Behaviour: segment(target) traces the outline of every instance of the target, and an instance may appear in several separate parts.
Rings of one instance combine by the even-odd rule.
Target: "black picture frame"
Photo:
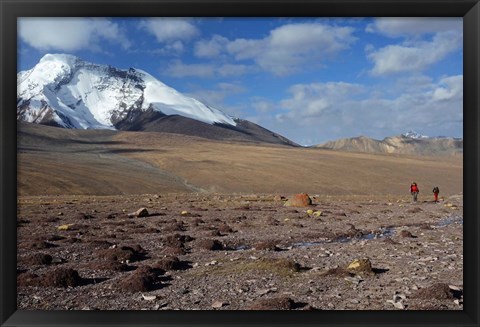
[[[478,180],[480,166],[479,157],[480,61],[480,5],[477,0],[312,0],[257,0],[169,0],[140,0],[101,1],[79,0],[70,1],[48,0],[0,0],[0,19],[1,23],[0,82],[0,138],[1,142],[0,167],[0,206],[1,210],[0,227],[0,322],[2,326],[185,326],[417,326],[479,326],[479,239],[480,231],[478,205],[480,201],[480,190]],[[250,16],[289,17],[316,17],[320,16],[341,17],[463,17],[464,29],[464,245],[464,311],[457,311],[255,311],[175,311],[160,312],[132,311],[16,311],[16,120],[14,114],[16,88],[17,36],[17,17],[95,17],[187,16],[210,17]]]

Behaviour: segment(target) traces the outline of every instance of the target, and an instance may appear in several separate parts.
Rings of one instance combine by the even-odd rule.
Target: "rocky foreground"
[[[343,197],[311,196],[313,204],[303,207],[284,206],[286,198],[279,195],[165,194],[159,195],[111,196],[22,196],[18,198],[17,309],[67,310],[264,310],[268,309],[293,310],[463,310],[463,195],[451,196],[437,203],[424,199],[412,204],[407,197]]]

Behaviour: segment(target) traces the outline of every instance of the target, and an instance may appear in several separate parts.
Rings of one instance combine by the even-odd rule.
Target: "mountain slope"
[[[74,56],[62,54],[46,54],[33,69],[17,73],[17,120],[60,127],[78,129],[109,129],[143,131],[162,131],[184,133],[218,139],[222,137],[280,144],[297,145],[289,140],[249,122],[233,118],[219,110],[206,105],[195,99],[184,95],[159,81],[146,72],[132,68],[127,70],[86,62]]]
[[[160,117],[153,119],[137,128],[130,128],[127,130],[136,131],[161,132],[182,134],[201,137],[214,140],[251,141],[259,143],[285,144],[295,146],[296,144],[289,140],[260,126],[245,120],[235,119],[236,126],[225,124],[207,124],[203,122],[195,120],[178,115],[169,115]]]
[[[411,132],[398,136],[388,137],[381,140],[377,140],[363,136],[351,138],[346,138],[328,142],[314,147],[318,148],[351,152],[374,153],[390,153],[416,155],[428,155],[432,156],[443,155],[454,155],[463,154],[463,139],[440,137],[428,137]]]

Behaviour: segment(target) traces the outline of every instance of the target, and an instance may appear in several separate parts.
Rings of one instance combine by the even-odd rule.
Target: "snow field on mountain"
[[[236,124],[233,119],[227,116],[219,110],[211,108],[198,101],[196,99],[184,96],[174,89],[167,86],[154,78],[154,77],[143,71],[139,71],[144,75],[143,77],[146,85],[145,92],[145,99],[142,108],[147,109],[151,103],[154,108],[168,115],[172,115],[176,114],[201,121],[211,124],[216,123],[224,123],[236,126]]]

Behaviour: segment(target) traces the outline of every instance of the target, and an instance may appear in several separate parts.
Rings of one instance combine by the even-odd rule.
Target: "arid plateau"
[[[351,153],[325,149],[250,142],[238,139],[216,140],[172,133],[101,130],[78,130],[19,123],[17,127],[17,239],[17,309],[64,310],[381,310],[463,310],[463,155],[439,156]],[[304,206],[289,206],[289,198],[306,192],[313,203]],[[411,181],[417,182],[420,188],[419,201],[413,204],[409,191]],[[440,187],[440,202],[434,203],[432,192],[434,186]]]

